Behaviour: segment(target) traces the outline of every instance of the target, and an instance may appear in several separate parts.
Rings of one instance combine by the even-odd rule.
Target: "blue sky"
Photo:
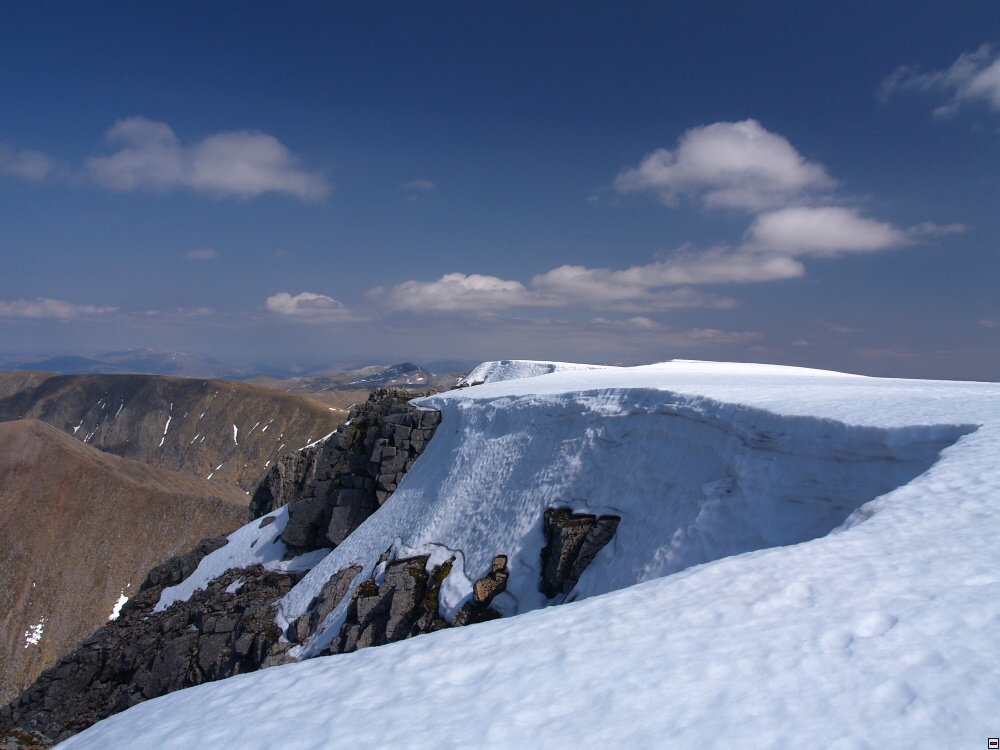
[[[787,363],[883,375],[1000,380],[1000,5],[993,3],[627,3],[437,3],[293,4],[85,4],[0,2],[0,353],[86,353],[136,347],[206,352],[234,362],[343,363],[527,357],[638,363],[677,357]]]

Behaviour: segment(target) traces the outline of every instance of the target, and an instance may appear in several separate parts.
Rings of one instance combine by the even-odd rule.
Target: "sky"
[[[205,353],[243,365],[298,368],[412,361],[526,358],[637,364],[676,358],[781,363],[891,376],[1000,381],[1000,4],[984,2],[463,3],[24,3],[0,2],[0,355],[65,355],[139,348]]]

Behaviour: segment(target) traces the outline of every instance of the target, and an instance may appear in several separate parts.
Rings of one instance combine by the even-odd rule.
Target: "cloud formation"
[[[725,271],[720,268],[726,262],[721,258],[707,260],[693,253],[690,264],[681,258],[618,271],[565,265],[534,277],[528,287],[518,281],[475,274],[452,273],[430,282],[411,280],[390,288],[378,287],[368,292],[369,299],[383,310],[417,312],[484,311],[516,308],[579,307],[627,312],[658,311],[693,307],[732,308],[737,304],[734,300],[681,285],[691,283],[689,279],[725,278],[730,281],[745,276],[763,275],[772,278],[775,273],[801,275],[800,266],[795,260],[785,264],[785,269],[759,270],[748,268],[756,263],[740,259],[745,268],[741,271]],[[767,267],[775,259],[761,258],[759,264]]]
[[[183,259],[193,261],[213,261],[218,259],[218,254],[213,248],[200,248],[198,249],[191,250],[184,254]]]
[[[39,297],[34,299],[23,299],[8,301],[0,300],[0,318],[46,319],[69,320],[112,313],[117,311],[118,307],[110,306],[81,305],[59,300]]]
[[[747,247],[788,256],[808,255],[828,257],[846,253],[875,252],[902,246],[911,243],[911,234],[888,223],[863,217],[857,209],[831,206],[811,207],[788,207],[756,216],[746,233]]]
[[[389,288],[377,287],[368,293],[368,297],[380,307],[394,311],[418,311],[437,312],[463,310],[486,310],[538,304],[521,282],[504,280],[497,277],[477,274],[449,273],[436,281],[426,282],[412,280]]]
[[[756,120],[749,119],[741,122],[720,122],[690,129],[680,137],[676,150],[660,148],[645,156],[638,166],[622,171],[615,181],[615,188],[621,193],[654,192],[668,205],[675,205],[681,196],[697,198],[707,207],[737,208],[757,211],[787,204],[814,193],[831,189],[836,185],[820,164],[808,161],[782,136],[768,131]]]
[[[537,275],[528,282],[480,274],[448,273],[433,281],[412,279],[390,287],[378,286],[366,294],[373,318],[395,313],[474,313],[481,317],[516,308],[573,308],[634,314],[629,319],[604,323],[653,329],[659,325],[644,314],[684,308],[733,309],[738,301],[697,287],[768,282],[805,276],[806,268],[801,258],[880,252],[912,244],[922,237],[964,231],[963,225],[939,225],[928,222],[907,229],[864,215],[859,208],[832,205],[836,183],[820,164],[805,160],[783,136],[765,130],[755,119],[696,127],[682,135],[675,150],[659,149],[645,157],[638,167],[621,171],[614,185],[622,193],[653,191],[669,205],[688,195],[706,206],[744,209],[755,215],[740,242],[699,249],[686,244],[664,259],[619,270],[566,264]],[[284,314],[292,299],[286,294],[268,299],[268,308]],[[432,189],[416,182],[403,187],[414,189]]]
[[[992,45],[985,44],[975,51],[961,54],[951,66],[945,70],[922,72],[918,67],[909,65],[901,66],[883,81],[878,96],[884,101],[897,92],[916,91],[930,91],[946,93],[952,97],[949,102],[935,109],[935,115],[946,116],[954,113],[964,104],[977,101],[986,102],[993,110],[1000,110],[1000,55]]]
[[[0,143],[0,174],[7,175],[20,178],[30,182],[41,182],[54,172],[56,165],[55,160],[42,152],[30,150],[16,150]]]
[[[167,124],[142,117],[133,117],[118,121],[107,133],[106,140],[121,147],[112,155],[91,157],[86,164],[90,176],[98,183],[113,190],[128,191],[147,189],[162,191],[189,189],[221,197],[252,198],[268,192],[284,193],[305,200],[316,200],[328,194],[329,188],[321,173],[304,171],[288,149],[273,136],[253,131],[235,131],[216,134],[186,147]]]
[[[350,317],[348,308],[337,300],[325,295],[308,292],[303,292],[294,296],[286,292],[280,292],[267,298],[265,305],[268,310],[279,315],[306,321],[325,322],[336,320],[342,320]]]

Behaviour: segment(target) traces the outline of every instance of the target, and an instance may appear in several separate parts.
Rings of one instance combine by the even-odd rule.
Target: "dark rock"
[[[38,733],[34,732],[25,732],[15,729],[4,729],[0,728],[0,750],[42,750],[53,746],[53,741]]]
[[[176,585],[191,575],[205,556],[228,544],[228,538],[223,536],[215,538],[202,540],[194,549],[186,554],[171,559],[151,569],[141,587],[140,591],[155,587],[163,587]]]
[[[281,457],[258,487],[251,502],[251,518],[259,517],[285,504],[289,504],[289,518],[281,537],[293,555],[324,547],[335,547],[389,498],[404,474],[423,450],[440,421],[439,412],[421,411],[407,402],[423,393],[380,387],[361,405],[351,410],[349,422],[341,426],[325,443]]]
[[[374,577],[363,583],[355,589],[340,635],[334,640],[329,649],[330,653],[343,653],[374,645],[379,645],[409,637],[418,619],[423,615],[428,583],[431,578],[426,569],[429,558],[425,556],[394,560],[388,563],[382,585],[377,584]]]
[[[509,577],[507,566],[508,559],[506,555],[498,555],[493,559],[491,572],[474,583],[472,599],[465,603],[456,615],[455,620],[457,625],[466,625],[498,618],[502,615],[489,607],[494,598],[505,590]]]
[[[307,612],[290,624],[285,634],[287,640],[293,643],[304,642],[322,623],[329,614],[336,608],[347,593],[353,581],[362,570],[361,566],[354,565],[337,572],[325,583],[319,595],[311,602]]]
[[[163,612],[153,613],[163,587],[148,578],[141,591],[122,608],[119,618],[100,628],[75,651],[44,672],[32,686],[0,711],[0,732],[38,733],[59,742],[100,720],[140,702],[187,687],[257,669],[271,663],[279,663],[290,644],[277,644],[282,632],[274,624],[277,601],[300,579],[301,575],[271,572],[260,566],[228,571],[203,590],[194,593],[189,601],[176,603]],[[243,582],[237,593],[227,593],[225,589],[238,580]],[[172,575],[161,573],[154,579],[171,581]]]
[[[608,515],[599,517],[590,514],[576,513],[564,508],[551,508],[545,511],[544,524],[547,543],[542,552],[542,576],[539,590],[549,598],[569,593],[577,583],[583,572],[602,548],[611,540],[621,517]]]

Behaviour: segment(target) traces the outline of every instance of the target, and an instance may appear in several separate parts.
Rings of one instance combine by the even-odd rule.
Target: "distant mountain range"
[[[31,371],[61,374],[146,374],[182,377],[244,380],[261,376],[278,379],[334,377],[340,374],[356,375],[367,370],[372,372],[388,370],[400,367],[417,367],[409,363],[398,365],[374,365],[359,367],[351,364],[327,363],[290,363],[286,361],[263,362],[239,365],[223,361],[210,354],[174,351],[163,351],[146,348],[84,355],[76,354],[33,355],[19,354],[0,354],[0,371]],[[439,360],[423,363],[423,368],[436,373],[466,372],[478,362],[459,360]]]
[[[371,391],[379,387],[394,387],[419,391],[431,389],[442,391],[455,387],[468,370],[460,370],[437,374],[411,362],[405,362],[388,367],[382,366],[369,366],[337,374],[283,379],[268,377],[254,377],[245,382],[308,397],[334,407],[345,409],[356,403],[363,402]]]
[[[169,352],[150,349],[141,349],[112,352],[90,356],[67,355],[35,357],[14,357],[0,358],[0,370],[17,371],[31,370],[63,374],[150,374],[180,377],[241,378],[253,375],[252,371],[225,363],[210,355],[181,352]]]
[[[301,396],[232,381],[173,378],[147,375],[54,375],[0,372],[0,421],[39,419],[96,448],[158,467],[233,484],[251,493],[262,476],[281,454],[297,449],[332,432],[347,417],[345,412]]]

